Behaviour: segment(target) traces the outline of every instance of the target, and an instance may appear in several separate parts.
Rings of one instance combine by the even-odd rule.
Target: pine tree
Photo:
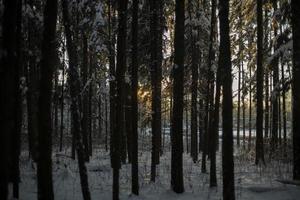
[[[183,156],[182,158],[183,150],[183,85],[184,63],[184,24],[185,14],[184,12],[185,8],[184,1],[180,0],[176,0],[176,4],[175,13],[176,16],[175,23],[174,56],[173,77],[173,107],[171,127],[171,141],[172,145],[171,156],[171,187],[174,192],[179,193],[184,192],[183,173]]]
[[[193,32],[196,28],[194,24],[191,24],[190,30],[191,40],[191,46],[192,68],[192,78],[191,91],[192,95],[191,104],[191,155],[194,163],[196,163],[198,159],[198,140],[197,121],[198,123],[197,116],[197,96],[198,90],[197,92],[198,86],[198,54],[198,48],[196,44],[197,36],[194,35]],[[193,5],[194,1],[190,0],[189,0],[188,4],[189,6],[188,11],[189,9],[189,16],[191,22],[192,20]]]
[[[264,156],[263,135],[263,85],[264,81],[263,79],[264,75],[263,62],[263,29],[262,4],[262,0],[257,0],[257,60],[256,85],[257,89],[256,100],[257,105],[256,116],[256,156],[255,163],[258,164],[261,162],[265,163],[264,162]]]
[[[18,40],[18,32],[17,28],[18,20],[18,4],[21,2],[18,0],[3,0],[4,10],[2,24],[2,45],[1,51],[6,52],[1,56],[0,77],[1,75],[0,86],[0,94],[1,92],[0,101],[0,125],[1,129],[0,140],[0,163],[1,161],[0,170],[0,199],[6,200],[8,197],[8,184],[10,180],[11,168],[13,164],[13,160],[11,159],[12,153],[11,149],[12,147],[12,142],[18,142],[16,141],[12,141],[12,135],[16,135],[15,128],[16,124],[15,115],[16,110],[15,91],[16,82],[16,78],[18,74],[18,56],[17,58],[18,46],[17,42]]]
[[[38,151],[37,171],[38,189],[38,199],[43,200],[53,200],[54,198],[53,190],[52,171],[52,144],[51,109],[52,83],[52,79],[54,70],[56,54],[55,39],[56,41],[56,25],[57,19],[58,5],[57,0],[47,0],[46,3],[44,13],[44,26],[42,47],[41,64],[40,94],[39,99],[39,105],[38,114],[39,118]]]
[[[292,98],[293,106],[292,104],[293,114],[293,150],[293,154],[294,158],[293,165],[293,178],[296,180],[300,180],[300,126],[299,122],[300,116],[300,59],[300,6],[298,1],[294,0],[292,0],[291,3],[292,12],[293,44],[293,68],[292,91]]]
[[[151,181],[155,182],[156,170],[156,165],[159,164],[160,143],[159,142],[161,135],[161,82],[159,74],[160,69],[159,62],[159,54],[158,50],[159,46],[159,17],[159,2],[156,0],[150,0],[150,16],[151,14],[150,23],[150,35],[151,45],[150,43],[151,59],[150,69],[151,75],[151,82],[152,98],[151,102],[152,112],[152,119],[151,123],[152,131],[152,144],[151,165]]]
[[[132,158],[132,193],[136,195],[139,195],[139,191],[138,168],[138,101],[137,97],[138,89],[138,7],[139,1],[137,0],[133,0],[133,4],[132,23],[132,59],[131,88],[131,98],[132,128],[132,150],[131,154]]]
[[[219,91],[216,91],[216,100],[214,106],[211,105],[212,109],[210,116],[209,130],[210,132],[209,144],[210,166],[210,187],[213,187],[217,185],[216,174],[216,147],[217,143],[216,140],[218,140],[218,129],[217,129],[219,121],[219,109],[220,93],[220,83],[219,77],[217,77],[216,90],[219,90]],[[215,34],[216,14],[216,1],[212,0],[211,19],[211,23],[209,53],[209,68],[211,68],[214,56],[213,49],[213,45]],[[219,70],[219,65],[218,67],[218,72]],[[213,84],[214,80],[213,82],[212,80],[212,86]],[[212,104],[213,104],[213,100],[212,99]],[[216,74],[219,75],[221,74]],[[213,99],[214,97],[211,98]]]
[[[79,67],[76,47],[73,38],[71,28],[69,12],[69,7],[68,0],[62,0],[62,8],[63,20],[65,31],[66,41],[66,45],[69,58],[69,79],[71,102],[71,110],[72,126],[71,130],[74,140],[74,150],[76,150],[77,156],[80,179],[82,194],[84,200],[90,200],[91,198],[88,181],[87,170],[85,163],[86,156],[82,142],[82,130],[80,120],[80,113],[82,113],[82,101],[80,93],[81,84],[78,71]]]
[[[222,70],[222,82],[223,93],[222,114],[222,124],[223,128],[222,145],[222,163],[223,185],[223,200],[235,200],[234,175],[234,171],[233,148],[233,119],[232,112],[233,108],[232,97],[232,87],[231,64],[230,39],[229,36],[229,21],[228,17],[229,13],[229,0],[224,0],[219,2],[220,40],[220,49],[219,64]]]
[[[121,143],[121,136],[123,135],[124,127],[124,78],[126,70],[126,48],[127,14],[127,7],[128,1],[124,0],[118,2],[118,17],[117,50],[116,76],[116,94],[115,109],[121,114],[117,114],[115,120],[116,120],[112,137],[113,143],[113,150],[112,155],[113,163],[112,161],[113,175],[113,200],[119,200],[119,170],[121,167],[120,159],[121,157],[121,152],[122,148],[120,147]]]
[[[271,149],[270,154],[271,156],[274,152],[277,146],[278,140],[278,126],[279,118],[278,114],[279,112],[278,107],[279,109],[278,96],[278,89],[277,85],[279,82],[278,60],[278,57],[276,57],[272,60],[271,67],[272,65],[273,75],[273,81],[272,108],[272,126],[271,145]],[[277,0],[272,0],[273,8],[275,13],[277,10]],[[277,38],[278,31],[276,25],[274,28],[274,38]],[[273,46],[275,52],[278,47],[278,42],[275,42],[274,47]]]

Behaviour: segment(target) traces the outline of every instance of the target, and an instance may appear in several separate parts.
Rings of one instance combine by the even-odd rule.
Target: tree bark
[[[60,151],[62,151],[64,130],[64,90],[65,74],[65,63],[63,62],[65,62],[63,59],[62,72],[62,80],[61,91],[61,95],[60,99],[61,101],[61,105],[60,109],[61,113],[60,119],[61,117],[60,126]],[[63,51],[64,53],[64,50]]]
[[[77,153],[78,159],[78,163],[81,187],[83,198],[85,200],[90,200],[91,198],[88,181],[87,170],[85,163],[85,154],[82,142],[82,132],[80,120],[80,114],[82,111],[82,102],[80,92],[81,85],[79,77],[78,69],[79,67],[76,48],[75,44],[72,38],[72,33],[70,27],[70,21],[68,9],[68,0],[62,0],[62,4],[63,20],[65,30],[67,51],[69,56],[69,73],[71,104],[72,129],[72,134],[74,137],[75,148]]]
[[[293,68],[292,91],[292,95],[293,103],[292,107],[293,123],[293,131],[292,129],[293,135],[293,176],[294,180],[300,180],[300,126],[299,122],[300,118],[300,6],[298,1],[294,0],[291,1],[292,15],[292,25],[293,31],[292,29],[293,37]]]
[[[211,126],[212,134],[210,146],[210,157],[211,161],[210,166],[210,187],[214,187],[217,186],[216,167],[216,156],[217,140],[219,140],[218,134],[219,122],[219,109],[220,105],[221,87],[221,77],[220,71],[221,66],[218,66],[216,77],[216,87],[215,102],[213,115],[212,120],[212,128]]]
[[[228,17],[229,13],[229,0],[224,0],[219,2],[219,6],[220,44],[220,51],[219,64],[222,69],[223,76],[221,80],[223,89],[222,117],[223,134],[222,139],[222,163],[223,185],[223,200],[235,200],[234,175],[234,171],[233,148],[233,129],[232,131],[233,122],[232,109],[233,111],[232,94],[232,86],[231,63],[230,41],[229,32],[229,21]]]
[[[117,52],[116,77],[116,99],[115,104],[116,102],[115,108],[120,114],[116,115],[114,128],[113,135],[112,140],[113,138],[113,149],[112,156],[113,160],[112,164],[113,172],[113,200],[119,200],[119,170],[121,167],[120,159],[121,153],[121,147],[120,149],[121,141],[121,136],[123,135],[124,127],[124,78],[126,70],[126,46],[127,14],[127,7],[128,1],[124,0],[118,2],[118,19]]]
[[[248,143],[248,149],[250,152],[252,145],[252,67],[253,66],[249,65],[249,80],[250,78],[249,83],[249,125],[248,129],[249,127]],[[249,57],[250,55],[250,50],[249,52]],[[251,44],[250,40],[249,43],[250,44]]]
[[[151,64],[150,68],[151,76],[151,87],[152,95],[151,99],[152,119],[151,123],[152,131],[152,141],[151,164],[151,181],[155,182],[156,170],[156,165],[159,164],[159,155],[160,151],[159,142],[161,135],[161,80],[159,74],[160,69],[159,62],[159,56],[158,52],[159,46],[158,42],[159,42],[159,20],[158,13],[159,9],[159,5],[157,0],[150,0],[150,16],[151,14],[150,23],[150,37],[151,43],[150,47],[151,55]]]
[[[22,121],[22,102],[23,102],[21,90],[21,82],[20,80],[23,73],[22,54],[21,50],[22,46],[22,1],[19,1],[17,5],[17,24],[16,35],[17,41],[16,45],[17,53],[16,51],[17,56],[15,68],[14,83],[14,94],[15,106],[14,117],[15,125],[13,130],[12,139],[11,149],[12,157],[11,180],[13,184],[13,196],[15,199],[19,199],[19,187],[20,177],[19,158],[21,149],[21,143]]]
[[[56,57],[56,45],[55,41],[56,37],[56,27],[58,7],[57,4],[57,0],[47,0],[45,7],[44,14],[44,27],[42,47],[41,70],[40,89],[39,104],[38,115],[39,119],[38,128],[39,132],[38,137],[38,153],[37,170],[38,192],[38,199],[43,200],[53,200],[54,198],[53,190],[52,171],[52,140],[51,113],[52,81],[55,63],[54,61]]]
[[[131,190],[133,194],[138,195],[139,195],[139,191],[138,162],[138,95],[138,41],[138,7],[139,1],[137,0],[133,0],[133,4],[132,6],[133,10],[132,17],[132,55],[131,81],[131,104],[132,122],[131,120],[132,126],[132,153],[131,151],[132,161],[131,171],[132,175],[132,186]]]
[[[173,78],[173,108],[171,130],[171,141],[172,145],[171,158],[171,186],[173,191],[177,193],[184,193],[183,172],[183,168],[182,164],[183,160],[182,156],[183,152],[183,87],[184,65],[184,30],[185,8],[184,1],[180,0],[176,0],[175,15],[176,15],[175,24],[175,31],[174,48],[175,52],[174,55]]]
[[[191,38],[191,46],[192,65],[192,74],[191,95],[192,93],[191,102],[191,155],[194,163],[196,163],[198,159],[198,138],[197,121],[198,123],[197,116],[197,103],[198,85],[198,81],[199,77],[198,73],[199,63],[198,55],[199,53],[198,48],[196,44],[197,39],[195,35],[194,37],[193,31],[197,28],[192,24],[190,28],[191,34],[190,32]],[[189,14],[190,22],[192,21],[192,17],[193,7],[192,2],[193,1],[189,0]]]
[[[257,58],[256,87],[257,92],[256,97],[256,102],[257,106],[256,113],[256,156],[255,161],[256,165],[261,163],[259,162],[265,163],[264,158],[264,152],[263,133],[263,116],[264,118],[263,111],[263,87],[264,79],[263,81],[264,76],[263,61],[263,18],[262,13],[263,15],[262,6],[262,0],[257,0]]]
[[[277,85],[279,83],[278,64],[278,58],[274,58],[271,64],[272,65],[273,75],[273,85],[272,104],[272,128],[271,145],[271,149],[270,154],[271,156],[274,152],[277,146],[278,140],[278,123],[279,119],[278,116],[279,112],[278,107],[279,109]],[[277,11],[277,0],[272,0],[273,8],[274,8],[274,12]],[[274,31],[274,38],[277,38],[277,29],[275,26]],[[278,44],[277,44],[275,45],[274,46],[274,50],[275,52],[278,47]]]
[[[246,122],[245,117],[246,113],[245,96],[246,96],[245,87],[246,87],[245,80],[245,74],[243,62],[242,63],[241,69],[242,71],[242,89],[243,87],[242,96],[242,119],[243,135],[243,149],[247,148],[246,147]]]
[[[88,120],[89,104],[89,100],[88,91],[86,85],[88,81],[88,56],[87,37],[82,32],[82,46],[83,50],[82,57],[82,63],[80,71],[81,71],[82,83],[82,89],[81,87],[82,93],[82,114],[81,121],[82,133],[83,144],[85,155],[85,161],[89,161],[89,147],[88,140]]]

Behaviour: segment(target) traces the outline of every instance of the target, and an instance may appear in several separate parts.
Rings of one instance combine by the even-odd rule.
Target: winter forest
[[[300,196],[300,2],[295,0],[66,0],[0,0],[0,200],[110,200],[236,200],[297,200]]]

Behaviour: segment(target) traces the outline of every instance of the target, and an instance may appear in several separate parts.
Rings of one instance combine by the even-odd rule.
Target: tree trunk
[[[99,93],[98,102],[98,133],[99,135],[98,137],[101,141],[102,133],[102,97],[101,92]],[[97,84],[99,85],[99,89],[101,90],[102,85],[101,87],[101,81]]]
[[[233,120],[232,112],[233,108],[232,97],[232,86],[231,63],[230,41],[229,34],[229,21],[228,17],[229,13],[229,0],[224,0],[219,2],[219,6],[220,44],[220,51],[219,64],[222,69],[222,73],[223,75],[222,80],[223,92],[222,115],[223,136],[222,137],[222,163],[223,185],[223,200],[235,200],[234,175],[234,171],[233,148],[233,132],[232,128]]]
[[[248,149],[250,152],[252,145],[252,69],[250,64],[249,67],[249,80],[250,78],[249,85],[249,125],[248,129],[249,127],[248,143]],[[251,42],[248,43],[251,44]],[[250,56],[250,53],[249,54]]]
[[[39,69],[37,61],[36,63],[37,57],[36,55],[28,55],[28,65],[26,71],[25,69],[26,74],[26,78],[27,86],[28,89],[26,94],[27,112],[27,129],[28,135],[29,151],[31,158],[32,156],[33,161],[37,161],[37,142],[38,128],[37,115],[38,105],[37,107],[38,101],[38,86]],[[33,50],[37,47],[34,45],[35,37],[35,28],[34,24],[33,19],[28,19],[28,47],[30,51],[35,51]],[[32,10],[34,6],[32,2],[27,2],[30,4],[28,5]]]
[[[125,83],[125,95],[126,93],[125,100],[125,123],[126,139],[127,145],[126,143],[128,159],[128,163],[131,163],[132,161],[132,156],[131,158],[132,152],[132,120],[131,103],[131,86],[129,83]]]
[[[56,68],[54,72],[54,89],[53,87],[54,92],[53,97],[53,101],[52,103],[54,107],[54,135],[56,139],[58,136],[58,66],[56,66]]]
[[[150,15],[151,13],[150,22],[150,31],[151,43],[150,47],[151,55],[151,70],[150,68],[151,76],[151,85],[152,97],[151,104],[152,110],[152,119],[151,123],[152,131],[152,141],[151,164],[151,181],[155,182],[156,170],[156,165],[159,164],[159,152],[160,154],[159,140],[161,136],[161,82],[159,74],[160,69],[159,62],[159,56],[158,52],[159,46],[158,41],[159,43],[159,29],[158,25],[159,19],[158,17],[159,5],[157,0],[150,0]]]
[[[212,125],[211,129],[212,131],[212,135],[210,145],[210,157],[211,161],[210,166],[210,187],[214,187],[217,186],[216,167],[216,152],[218,136],[219,118],[220,94],[221,96],[221,84],[220,75],[221,77],[220,71],[221,66],[218,66],[216,77],[216,87],[215,102],[213,115],[212,120]]]
[[[282,130],[281,123],[281,100],[280,96],[281,98],[280,91],[280,80],[278,83],[278,89],[279,87],[278,94],[278,143],[280,147],[282,143],[282,132],[281,128]],[[278,71],[280,71],[279,68],[278,66]],[[279,78],[279,74],[278,72],[278,76]]]
[[[92,128],[93,120],[93,92],[94,90],[92,76],[93,78],[94,68],[94,61],[93,50],[90,50],[89,57],[90,62],[89,65],[89,78],[88,97],[88,135],[88,150],[89,156],[92,156],[93,148],[93,126]]]
[[[106,93],[105,96],[105,149],[107,153],[108,149],[108,133],[109,135],[108,130],[108,97]],[[100,118],[99,120],[101,120]]]
[[[111,0],[108,0],[108,23],[109,51],[109,77],[110,75],[109,84],[109,101],[110,107],[109,111],[110,111],[109,115],[109,119],[110,125],[109,124],[110,130],[110,147],[111,165],[113,165],[113,157],[112,153],[114,152],[113,147],[113,134],[115,127],[115,120],[116,116],[115,111],[116,108],[115,103],[116,90],[115,73],[115,35],[113,31],[115,19],[115,13],[112,9]]]
[[[263,85],[264,81],[263,79],[264,75],[263,62],[263,18],[262,13],[263,15],[262,6],[262,0],[257,0],[257,58],[256,87],[257,92],[256,97],[256,102],[257,106],[256,113],[256,157],[255,161],[256,165],[260,163],[260,162],[265,163],[264,159],[263,126]]]
[[[15,123],[12,136],[11,143],[12,162],[11,175],[11,180],[13,184],[13,196],[15,199],[19,199],[19,190],[20,174],[19,161],[21,142],[22,120],[22,101],[23,103],[22,97],[20,83],[21,85],[20,79],[23,73],[22,54],[21,50],[22,46],[22,30],[21,32],[22,26],[22,1],[18,1],[17,8],[17,19],[16,40],[17,38],[16,46],[17,52],[16,50],[17,57],[15,66],[14,85],[14,98],[15,102],[14,119]]]
[[[192,93],[191,102],[191,156],[193,160],[194,163],[196,163],[198,159],[198,138],[197,121],[198,123],[197,116],[197,103],[198,83],[198,73],[199,61],[197,53],[198,54],[199,53],[198,48],[196,44],[197,38],[193,34],[194,29],[195,29],[194,25],[191,25],[190,29],[191,33],[190,32],[191,38],[191,42],[192,47],[191,51],[192,61],[192,76],[191,95]],[[188,2],[189,8],[189,14],[190,22],[192,19],[193,6],[191,0],[189,0],[189,4]]]
[[[281,68],[282,90],[282,108],[283,126],[283,147],[284,155],[286,156],[287,138],[287,121],[286,104],[286,87],[284,71],[284,64],[285,64],[282,59],[284,58],[282,56],[281,58]]]
[[[186,148],[186,152],[188,155],[189,151],[189,142],[188,138],[189,128],[189,124],[188,109],[189,111],[188,107],[189,99],[189,95],[187,92],[185,101],[184,106],[185,104],[185,132]]]
[[[132,162],[131,170],[132,176],[132,186],[131,190],[133,194],[138,195],[139,195],[139,191],[138,162],[138,95],[137,97],[138,91],[138,37],[138,5],[139,1],[137,0],[133,0],[133,4],[132,7],[133,11],[132,16],[132,55],[131,81],[131,104],[132,122],[131,120],[132,126],[132,146],[131,150]]]
[[[239,61],[238,66],[238,97],[237,114],[237,142],[236,140],[237,144],[237,147],[240,147],[240,116],[241,100],[241,93],[240,95],[241,91],[241,66],[240,62],[242,61]]]
[[[44,14],[44,27],[42,47],[41,66],[40,92],[39,101],[39,107],[38,112],[39,122],[38,131],[39,129],[38,140],[38,150],[39,154],[37,164],[38,195],[38,199],[43,200],[50,200],[54,199],[53,189],[52,174],[52,140],[51,113],[52,81],[55,63],[54,61],[56,57],[56,44],[55,42],[56,36],[57,8],[57,0],[47,0],[45,7]]]
[[[62,71],[62,77],[61,94],[61,98],[60,96],[61,104],[61,109],[60,107],[61,114],[60,119],[61,117],[60,130],[60,151],[62,151],[64,130],[64,90],[65,74],[65,64],[64,64],[65,62],[63,58]],[[65,52],[64,49],[63,52]]]
[[[79,68],[76,47],[74,42],[72,39],[72,33],[70,27],[70,20],[68,10],[68,0],[62,0],[62,9],[66,39],[66,44],[69,57],[69,73],[71,104],[72,128],[72,134],[75,140],[75,148],[77,153],[78,159],[78,163],[81,187],[83,198],[85,200],[90,200],[91,198],[88,181],[87,170],[85,163],[86,156],[84,150],[82,142],[82,133],[80,119],[80,115],[82,106],[82,102],[80,93],[81,85],[79,77],[78,68]]]
[[[113,200],[119,200],[119,170],[121,167],[120,159],[121,147],[120,149],[121,141],[121,136],[123,135],[124,127],[124,78],[126,70],[126,46],[127,14],[127,7],[128,1],[124,0],[119,2],[118,7],[118,25],[117,54],[116,77],[116,103],[115,108],[118,113],[115,119],[115,123],[112,140],[113,140],[113,149],[112,156],[113,160],[112,164],[113,172]]]
[[[82,46],[83,50],[82,59],[82,63],[80,71],[81,71],[82,83],[82,109],[81,125],[82,129],[82,133],[83,144],[85,155],[85,161],[89,161],[89,153],[88,134],[88,121],[89,103],[89,99],[87,86],[88,80],[88,50],[87,37],[82,33],[83,36],[82,41],[83,42]]]
[[[300,118],[300,5],[298,1],[294,0],[291,1],[292,15],[293,40],[293,50],[294,48],[293,57],[293,68],[292,91],[292,95],[293,103],[292,107],[293,123],[293,154],[294,158],[293,167],[293,178],[296,180],[300,180],[300,126],[299,122]]]
[[[213,187],[217,185],[216,174],[216,149],[218,129],[218,122],[219,108],[216,108],[219,106],[219,102],[215,102],[215,105],[214,102],[214,84],[213,71],[211,70],[211,76],[212,76],[210,81],[211,86],[211,90],[212,90],[210,95],[212,95],[210,102],[210,113],[209,128],[208,126],[209,132],[209,147],[208,147],[210,159],[210,187]],[[216,14],[216,1],[212,0],[211,20],[210,37],[209,53],[208,60],[208,67],[210,70],[212,67],[212,63],[214,59],[214,51],[213,46],[215,34]],[[220,91],[216,91],[216,101],[220,99]],[[221,90],[220,89],[220,84],[218,79],[218,88],[215,89]]]
[[[237,136],[236,140],[237,144],[237,147],[240,147],[240,122],[241,104],[241,68],[243,61],[243,45],[242,34],[242,30],[239,33],[240,40],[238,48],[239,49],[238,56],[238,100],[237,117]],[[240,11],[239,14],[239,28],[242,29],[242,16],[241,6],[239,6]]]
[[[173,192],[180,193],[184,192],[183,173],[183,160],[182,156],[183,152],[183,87],[184,65],[184,30],[185,8],[184,1],[180,0],[176,0],[176,4],[175,13],[176,17],[175,22],[175,33],[174,46],[175,54],[174,52],[173,81],[173,108],[171,130],[171,141],[172,145],[171,158],[171,185]]]
[[[244,151],[246,147],[246,122],[245,117],[246,113],[245,96],[246,96],[245,87],[246,87],[245,80],[245,74],[243,62],[242,63],[241,69],[242,71],[242,89],[243,87],[242,96],[242,119],[243,135],[243,147]]]
[[[269,103],[269,70],[267,67],[265,70],[265,108],[264,115],[265,113],[264,130],[264,138],[268,138],[269,136],[269,117],[270,113],[269,112],[270,108]],[[265,46],[264,50],[264,54],[269,55],[270,47],[268,35],[270,35],[266,32],[264,35],[264,46]],[[264,24],[265,23],[264,29],[267,30],[269,25],[268,12],[269,12],[266,8],[264,11],[265,20]]]
[[[272,104],[272,128],[271,145],[271,149],[270,154],[271,156],[274,152],[277,146],[278,140],[278,125],[279,117],[278,119],[279,109],[278,111],[279,106],[278,101],[278,97],[277,84],[279,83],[278,64],[278,58],[274,58],[271,64],[272,65],[273,75],[273,85]],[[274,11],[274,12],[277,11],[277,0],[272,0]],[[277,38],[277,29],[275,26],[274,31],[274,38]],[[276,47],[274,44],[274,50],[275,52],[278,47],[278,44],[276,44]]]
[[[269,109],[270,111],[269,106],[269,73],[267,69],[266,68],[265,75],[265,132],[264,137],[267,138],[269,137]]]

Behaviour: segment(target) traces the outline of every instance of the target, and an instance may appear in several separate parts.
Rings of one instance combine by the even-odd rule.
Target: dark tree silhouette
[[[278,94],[278,89],[277,85],[279,82],[278,62],[278,57],[276,57],[272,60],[271,67],[272,65],[273,75],[273,85],[272,104],[272,125],[271,134],[272,132],[271,139],[271,148],[270,155],[274,155],[273,154],[277,146],[278,140],[278,129],[279,115],[278,117],[279,109]],[[273,7],[274,11],[277,11],[277,0],[272,0]],[[278,33],[277,28],[278,27],[274,27],[274,38],[277,38]],[[276,41],[274,45],[274,50],[275,52],[278,47],[278,42]]]
[[[294,0],[291,1],[292,13],[292,17],[293,39],[293,72],[292,89],[293,109],[293,153],[294,159],[293,178],[296,180],[300,180],[300,126],[299,122],[300,118],[300,5],[298,1]]]
[[[82,113],[82,102],[80,92],[81,85],[78,71],[79,67],[76,47],[73,39],[72,32],[70,26],[70,19],[68,7],[69,7],[68,0],[62,0],[62,7],[63,21],[65,30],[66,40],[66,45],[69,58],[69,82],[70,86],[71,106],[71,110],[72,126],[71,131],[74,138],[74,146],[76,150],[78,159],[78,163],[80,179],[82,194],[84,200],[90,200],[91,198],[88,181],[87,170],[85,163],[86,156],[82,142],[82,133],[80,119],[80,113]]]
[[[112,153],[113,183],[113,200],[119,200],[119,170],[121,167],[120,159],[121,153],[121,136],[123,135],[124,127],[124,78],[126,70],[126,42],[127,20],[127,8],[128,0],[118,1],[118,18],[117,49],[117,53],[116,76],[116,103],[115,108],[120,114],[116,115],[114,129],[112,137],[113,143]]]
[[[17,122],[15,116],[16,110],[16,101],[15,97],[17,91],[15,91],[16,87],[15,87],[18,82],[15,77],[18,77],[18,56],[17,58],[18,46],[18,32],[18,6],[21,2],[18,0],[7,0],[3,1],[4,9],[2,25],[2,49],[5,53],[1,58],[0,74],[1,78],[0,83],[0,94],[1,92],[0,101],[0,125],[1,129],[0,140],[0,163],[1,161],[0,170],[0,199],[6,200],[8,197],[8,183],[14,170],[11,168],[15,159],[10,156],[16,157],[12,154],[14,154],[11,143],[16,141],[12,141],[16,135],[16,130]]]
[[[216,131],[216,127],[218,127],[219,117],[219,108],[220,91],[216,91],[216,100],[214,105],[213,100],[213,93],[211,99],[211,111],[209,123],[209,145],[210,167],[210,187],[213,187],[217,185],[216,174],[216,144],[217,144],[216,140],[218,140],[218,128]],[[213,46],[215,34],[216,14],[216,1],[212,0],[211,17],[210,38],[208,62],[208,67],[211,68],[213,60],[214,60],[214,51]],[[220,82],[219,77],[218,77],[216,85],[217,85],[216,89],[220,90]],[[214,80],[211,81],[211,87],[214,87]],[[212,93],[214,92],[212,88]]]
[[[199,64],[198,53],[199,53],[198,48],[196,44],[197,39],[197,35],[194,35],[193,32],[196,28],[193,24],[190,28],[191,46],[191,55],[192,59],[191,63],[192,73],[192,78],[191,91],[192,95],[191,100],[191,156],[193,160],[194,163],[196,163],[198,159],[198,138],[197,121],[198,123],[197,116],[197,103],[198,83],[199,76],[198,73],[198,68]],[[188,4],[189,16],[190,20],[192,20],[193,5],[193,1],[189,0]]]
[[[263,81],[264,76],[263,61],[263,29],[262,4],[262,0],[257,0],[257,54],[257,60],[256,85],[257,89],[256,100],[257,107],[256,112],[256,156],[255,163],[258,164],[260,162],[264,163],[264,155],[263,136],[263,116],[264,118],[263,111],[263,87],[264,79]]]
[[[132,91],[131,97],[132,127],[132,150],[131,154],[132,158],[132,193],[136,195],[140,194],[139,193],[138,170],[138,101],[137,97],[138,89],[138,4],[139,0],[133,0],[133,4],[132,23],[132,66],[131,71],[132,69],[131,76],[131,93]]]
[[[184,1],[180,0],[176,0],[176,4],[175,13],[176,17],[175,22],[174,57],[173,76],[173,107],[171,127],[171,141],[172,145],[171,156],[171,185],[173,192],[180,193],[184,192],[183,173],[183,160],[182,156],[183,152],[183,87],[184,65],[184,30],[185,8]]]
[[[229,34],[229,21],[228,17],[229,13],[229,0],[224,0],[219,2],[220,39],[220,51],[219,64],[222,70],[222,84],[223,92],[222,115],[222,124],[223,128],[222,145],[222,163],[223,185],[223,200],[235,200],[234,175],[234,171],[233,148],[233,121],[232,110],[233,106],[232,99],[232,87],[231,64],[230,39]]]
[[[159,142],[161,135],[161,79],[159,74],[160,70],[159,61],[159,54],[158,50],[159,46],[159,26],[159,1],[155,0],[151,0],[150,3],[150,35],[151,45],[150,43],[151,59],[150,69],[151,75],[151,82],[152,100],[151,98],[152,116],[151,124],[152,130],[152,142],[151,165],[151,181],[155,182],[156,170],[156,165],[159,164],[160,142]]]
[[[38,199],[43,200],[50,200],[54,199],[53,189],[52,174],[52,141],[51,137],[52,133],[51,121],[51,107],[52,85],[52,79],[54,70],[56,54],[56,33],[57,11],[58,9],[57,0],[47,0],[45,7],[44,14],[44,26],[42,47],[41,64],[40,94],[39,99],[39,107],[38,111],[39,121],[38,128],[39,132],[38,137],[38,152],[37,169],[38,191]]]

